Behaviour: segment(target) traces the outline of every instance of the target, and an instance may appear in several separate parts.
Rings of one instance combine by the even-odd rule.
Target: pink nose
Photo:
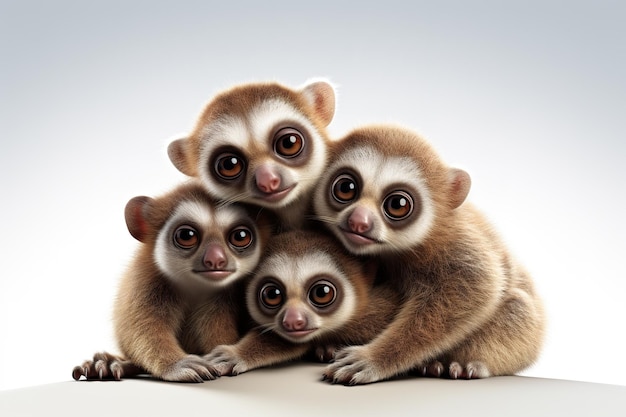
[[[371,230],[372,224],[372,217],[370,212],[365,208],[360,206],[355,208],[348,218],[348,225],[351,231],[356,233],[361,234],[365,233]]]
[[[307,320],[304,314],[300,310],[293,308],[288,308],[283,318],[282,323],[283,327],[288,331],[297,331],[306,329],[307,325]]]
[[[220,270],[224,269],[227,265],[228,261],[225,253],[223,249],[220,245],[212,244],[207,247],[205,252],[203,261],[206,267],[210,270]]]
[[[281,178],[275,170],[270,166],[266,165],[262,165],[255,171],[255,176],[257,187],[262,192],[267,194],[275,192],[280,189],[281,183]]]

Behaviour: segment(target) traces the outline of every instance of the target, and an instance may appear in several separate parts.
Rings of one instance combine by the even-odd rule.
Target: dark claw
[[[203,379],[206,380],[215,380],[219,376],[215,370],[211,371],[209,370],[205,370],[207,371],[203,372]]]
[[[73,368],[72,375],[73,379],[77,381],[80,379],[81,375],[85,375],[82,367],[80,366],[76,366]]]

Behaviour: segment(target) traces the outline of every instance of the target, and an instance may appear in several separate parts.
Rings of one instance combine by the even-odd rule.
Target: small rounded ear
[[[168,146],[167,152],[170,160],[177,169],[184,174],[190,176],[196,176],[196,166],[190,166],[189,162],[187,158],[187,154],[188,138],[185,137],[174,140]]]
[[[150,226],[145,216],[153,199],[145,196],[139,196],[131,199],[127,204],[125,208],[125,218],[128,229],[131,235],[140,242],[145,242],[150,230]]]
[[[468,173],[461,169],[452,168],[449,173],[450,183],[450,193],[449,200],[450,208],[454,209],[460,206],[465,200],[470,190],[471,184],[471,179]]]
[[[319,79],[318,80],[310,81],[303,87],[301,91],[305,98],[313,108],[316,113],[324,124],[326,126],[332,121],[335,111],[335,89],[328,81]]]

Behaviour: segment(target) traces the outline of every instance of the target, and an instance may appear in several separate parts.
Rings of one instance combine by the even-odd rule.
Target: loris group
[[[269,221],[273,235],[263,235],[264,225],[254,224],[246,229],[260,237],[262,252],[242,281],[235,298],[250,316],[231,325],[238,326],[245,322],[244,331],[227,340],[212,336],[212,308],[204,307],[183,322],[195,331],[178,349],[178,361],[191,354],[197,381],[228,373],[234,374],[300,357],[313,349],[323,360],[333,359],[322,374],[330,383],[365,384],[413,372],[424,376],[472,379],[514,374],[533,364],[540,352],[545,328],[544,309],[528,272],[514,259],[484,216],[466,200],[472,183],[468,172],[446,165],[429,142],[409,129],[384,124],[357,128],[342,138],[331,140],[325,130],[335,113],[335,89],[328,81],[316,80],[294,89],[275,83],[242,84],[217,95],[206,105],[190,135],[173,141],[167,150],[174,167],[193,178],[220,208],[243,203],[257,208],[264,222]],[[149,357],[142,353],[129,359],[128,374]],[[153,348],[145,349],[158,363],[162,341],[153,340]],[[204,253],[204,262],[219,262],[222,257],[214,251]],[[178,380],[152,368],[143,364],[141,368],[165,379]],[[128,358],[99,358],[101,364],[121,363]],[[95,379],[92,360],[82,374]],[[139,337],[151,327],[136,330]],[[317,272],[320,262],[328,266]],[[367,303],[376,299],[376,307]]]

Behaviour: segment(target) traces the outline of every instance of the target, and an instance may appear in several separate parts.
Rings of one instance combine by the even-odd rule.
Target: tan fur
[[[303,231],[291,231],[273,238],[264,256],[265,261],[275,255],[287,255],[283,257],[294,264],[298,264],[306,254],[321,251],[327,259],[326,264],[339,264],[353,289],[356,304],[349,317],[335,318],[337,309],[330,313],[319,312],[306,302],[306,289],[298,286],[291,276],[276,277],[285,285],[288,300],[285,305],[294,306],[309,316],[309,320],[314,321],[317,315],[326,314],[332,316],[324,318],[325,327],[319,327],[312,338],[304,338],[301,342],[286,338],[285,333],[280,324],[284,308],[279,309],[272,315],[257,321],[260,327],[252,330],[236,344],[219,346],[206,358],[223,374],[235,375],[257,368],[302,358],[308,351],[314,354],[321,360],[331,360],[336,347],[367,343],[378,335],[393,318],[397,311],[400,299],[399,292],[387,285],[373,285],[377,265],[364,262],[346,252],[334,239],[319,233]],[[249,284],[247,304],[254,318],[262,315],[257,296],[257,285],[266,279],[258,274]],[[344,281],[324,274],[319,277],[336,283]],[[258,271],[264,271],[264,261],[261,261]],[[345,302],[341,294],[335,302]]]
[[[424,139],[405,129],[388,126],[372,126],[356,129],[334,147],[328,175],[323,178],[316,199],[316,212],[335,234],[346,242],[350,250],[361,250],[355,245],[351,245],[339,228],[341,216],[360,205],[365,205],[372,214],[376,232],[407,227],[387,221],[380,211],[382,193],[377,183],[361,184],[363,188],[358,199],[340,209],[331,208],[328,195],[338,164],[334,162],[351,149],[370,146],[386,158],[394,156],[409,157],[416,163],[428,190],[432,204],[433,219],[427,233],[408,247],[401,248],[388,242],[368,246],[368,253],[375,253],[384,265],[380,277],[397,285],[405,296],[398,316],[384,332],[365,346],[348,348],[339,353],[335,362],[327,368],[325,375],[333,382],[349,384],[367,383],[385,379],[413,370],[426,369],[433,364],[442,364],[448,376],[471,378],[514,374],[531,365],[538,357],[544,334],[544,315],[542,305],[529,276],[512,258],[490,225],[470,203],[462,203],[469,190],[469,177],[464,171],[448,168]],[[398,171],[396,188],[402,188],[402,182],[409,180]],[[414,216],[422,216],[425,212],[416,212]]]
[[[167,194],[158,198],[138,197],[131,200],[127,206],[126,213],[129,232],[142,242],[133,261],[122,278],[114,308],[114,332],[122,355],[96,354],[93,360],[73,369],[73,377],[78,380],[82,374],[89,379],[100,379],[108,377],[119,379],[141,373],[150,373],[154,377],[171,381],[199,382],[217,377],[217,372],[199,356],[207,353],[218,344],[233,343],[239,339],[247,321],[243,308],[244,294],[241,282],[256,264],[249,266],[249,270],[234,270],[232,274],[233,284],[223,287],[206,278],[192,285],[185,282],[179,284],[159,268],[155,253],[159,234],[178,207],[185,202],[195,202],[210,208],[212,214],[217,206],[214,200],[208,196],[201,185],[194,181],[180,186]],[[202,239],[195,250],[182,255],[188,264],[195,260],[194,265],[201,264],[207,244],[218,244],[227,249],[227,243],[218,241],[228,234],[228,230],[207,230],[207,225],[195,224]],[[248,224],[254,235],[255,245],[245,250],[261,252],[263,243],[268,239],[269,230],[261,219],[258,228],[252,223],[254,217],[241,218],[241,213],[247,212],[240,206],[237,215],[233,215],[234,220]],[[170,244],[172,235],[165,235],[164,239]],[[257,210],[249,209],[250,214],[255,215]],[[228,206],[219,210],[231,210]]]
[[[200,178],[209,192],[216,198],[231,201],[242,201],[263,206],[277,212],[286,229],[297,228],[302,224],[310,199],[310,191],[323,167],[326,156],[325,148],[329,142],[326,127],[332,119],[335,111],[335,95],[333,86],[322,80],[309,83],[299,89],[293,89],[277,83],[256,83],[239,85],[218,94],[207,104],[199,117],[193,130],[188,136],[174,141],[169,145],[168,152],[170,159],[176,168],[186,175]],[[238,143],[233,149],[246,161],[247,166],[242,179],[235,181],[222,181],[218,178],[213,178],[214,154],[208,157],[202,151],[217,140],[226,140],[225,135],[212,136],[207,133],[212,129],[234,119],[241,124],[246,132],[236,138],[241,141],[246,141],[244,145]],[[293,160],[285,160],[274,152],[273,135],[284,127],[296,128],[303,134],[306,148],[301,157]],[[310,129],[288,112],[281,115],[279,110],[272,114],[275,125],[269,133],[269,137],[259,137],[255,129],[260,122],[252,117],[253,112],[269,102],[283,102],[299,116],[310,123]],[[285,197],[272,200],[259,188],[256,175],[261,166],[269,167],[275,175],[281,177],[283,185],[296,187]],[[226,148],[231,149],[230,143]]]

